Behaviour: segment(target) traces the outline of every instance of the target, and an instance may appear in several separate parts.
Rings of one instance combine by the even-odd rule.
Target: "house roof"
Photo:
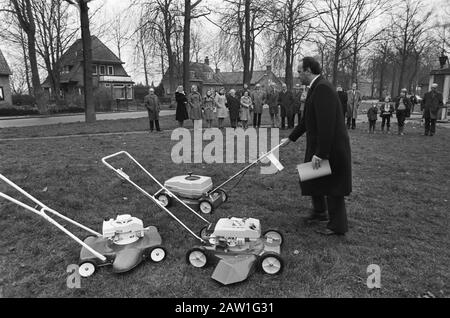
[[[0,75],[11,75],[12,73],[4,56],[0,49]]]
[[[95,36],[91,36],[92,56],[92,61],[95,63],[124,64],[106,45]],[[82,48],[82,40],[78,39],[72,44],[66,52],[62,55],[61,60],[61,65],[74,65],[78,61],[83,61]]]
[[[446,67],[448,68],[445,68],[433,70],[429,73],[432,75],[450,75],[450,67]]]
[[[220,80],[220,82],[226,85],[238,85],[242,84],[243,80],[243,72],[241,71],[239,72],[221,72],[217,74],[217,75]],[[253,75],[251,80],[250,85],[254,85],[260,81],[268,72],[267,70],[262,70],[264,71],[253,71]]]

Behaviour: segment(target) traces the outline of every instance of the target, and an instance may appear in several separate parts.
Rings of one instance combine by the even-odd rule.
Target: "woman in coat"
[[[242,123],[243,128],[246,129],[248,128],[248,121],[250,118],[250,110],[252,106],[252,100],[250,96],[248,91],[244,91],[243,94],[245,94],[241,97],[240,102],[241,107],[240,110],[240,119]]]
[[[178,86],[178,87],[175,93],[175,99],[177,103],[176,112],[176,119],[179,123],[179,127],[183,127],[184,120],[190,119],[189,118],[187,108],[187,102],[188,104],[187,98],[182,86]]]
[[[232,128],[236,128],[239,118],[240,102],[237,96],[236,95],[236,91],[233,89],[231,89],[228,96],[227,97],[227,107],[229,111],[230,119],[230,123]]]
[[[208,125],[208,129],[212,127],[212,122],[214,119],[215,101],[211,90],[208,90],[204,99],[203,105],[204,115],[204,121],[205,119]]]
[[[395,104],[395,108],[398,125],[398,135],[404,135],[404,129],[405,119],[410,116],[411,106],[411,102],[409,98],[407,96],[407,89],[403,88],[399,97],[397,97]]]
[[[188,97],[188,103],[190,111],[189,112],[189,116],[195,126],[196,121],[201,121],[202,119],[202,98],[200,94],[196,85],[192,85],[191,92]]]
[[[223,129],[224,127],[223,122],[224,124],[224,119],[228,117],[228,110],[226,106],[227,99],[226,98],[225,93],[225,89],[223,88],[222,87],[217,95],[216,93],[215,100],[217,111],[218,123],[219,129]]]

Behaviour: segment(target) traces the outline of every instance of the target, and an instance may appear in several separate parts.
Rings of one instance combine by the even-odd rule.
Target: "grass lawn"
[[[429,292],[438,297],[450,297],[450,280],[449,191],[450,167],[447,154],[450,140],[450,130],[438,127],[438,134],[432,138],[422,136],[422,129],[412,122],[406,127],[407,136],[367,134],[365,124],[350,132],[353,164],[353,193],[347,200],[350,231],[345,238],[324,238],[302,223],[301,218],[309,210],[309,199],[300,195],[295,166],[303,161],[304,137],[292,147],[283,149],[279,156],[286,169],[275,175],[261,175],[258,168],[252,169],[230,194],[230,200],[219,208],[211,219],[229,216],[251,216],[261,219],[263,228],[277,228],[283,231],[285,242],[282,254],[286,262],[285,272],[276,278],[256,273],[245,282],[224,288],[210,278],[213,268],[199,270],[185,264],[185,252],[197,242],[175,222],[129,185],[122,182],[99,161],[102,157],[121,150],[128,151],[161,180],[189,171],[211,176],[217,184],[240,169],[243,164],[173,164],[169,151],[176,142],[170,140],[171,130],[176,124],[171,116],[161,120],[165,132],[157,134],[139,134],[11,141],[0,141],[0,172],[54,209],[98,231],[104,218],[126,213],[142,218],[145,225],[157,225],[169,254],[163,265],[144,263],[126,275],[113,275],[108,267],[100,269],[94,276],[82,280],[82,289],[66,288],[67,266],[78,261],[79,246],[44,220],[12,204],[1,201],[0,238],[0,296],[11,297],[309,297],[417,297]],[[105,132],[144,131],[149,125],[145,119],[96,122],[92,125],[72,124],[14,129],[0,129],[0,138],[51,136]],[[381,290],[369,290],[366,286],[367,268],[371,263],[381,266]],[[186,223],[198,231],[201,226],[195,218],[178,208],[173,208]],[[16,193],[2,184],[0,190],[12,195]],[[74,233],[81,237],[88,234],[75,228]],[[157,190],[147,182],[147,190]],[[281,131],[281,137],[287,136],[288,131]],[[146,180],[139,176],[138,183]]]

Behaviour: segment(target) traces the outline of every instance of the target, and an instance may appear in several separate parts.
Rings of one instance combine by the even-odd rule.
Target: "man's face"
[[[352,90],[356,90],[357,88],[357,84],[353,84],[352,86]]]
[[[311,73],[307,70],[303,70],[303,66],[300,70],[299,68],[299,78],[300,80],[302,85],[309,85],[311,81],[311,79],[309,75]]]
[[[433,91],[431,92],[436,92],[437,91],[437,87],[436,86],[432,86],[431,90]]]

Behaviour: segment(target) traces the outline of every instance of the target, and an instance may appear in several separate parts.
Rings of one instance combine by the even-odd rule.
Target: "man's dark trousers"
[[[434,135],[436,131],[436,119],[432,119],[429,117],[427,118],[425,118],[425,134],[428,135],[430,135],[428,134]]]
[[[312,196],[312,200],[314,213],[320,214],[325,213],[328,209],[329,220],[327,228],[339,234],[345,234],[348,230],[347,216],[346,215],[345,198],[342,196]]]
[[[348,129],[352,128],[350,129],[355,129],[356,127],[356,119],[349,117],[347,117],[347,127]]]

